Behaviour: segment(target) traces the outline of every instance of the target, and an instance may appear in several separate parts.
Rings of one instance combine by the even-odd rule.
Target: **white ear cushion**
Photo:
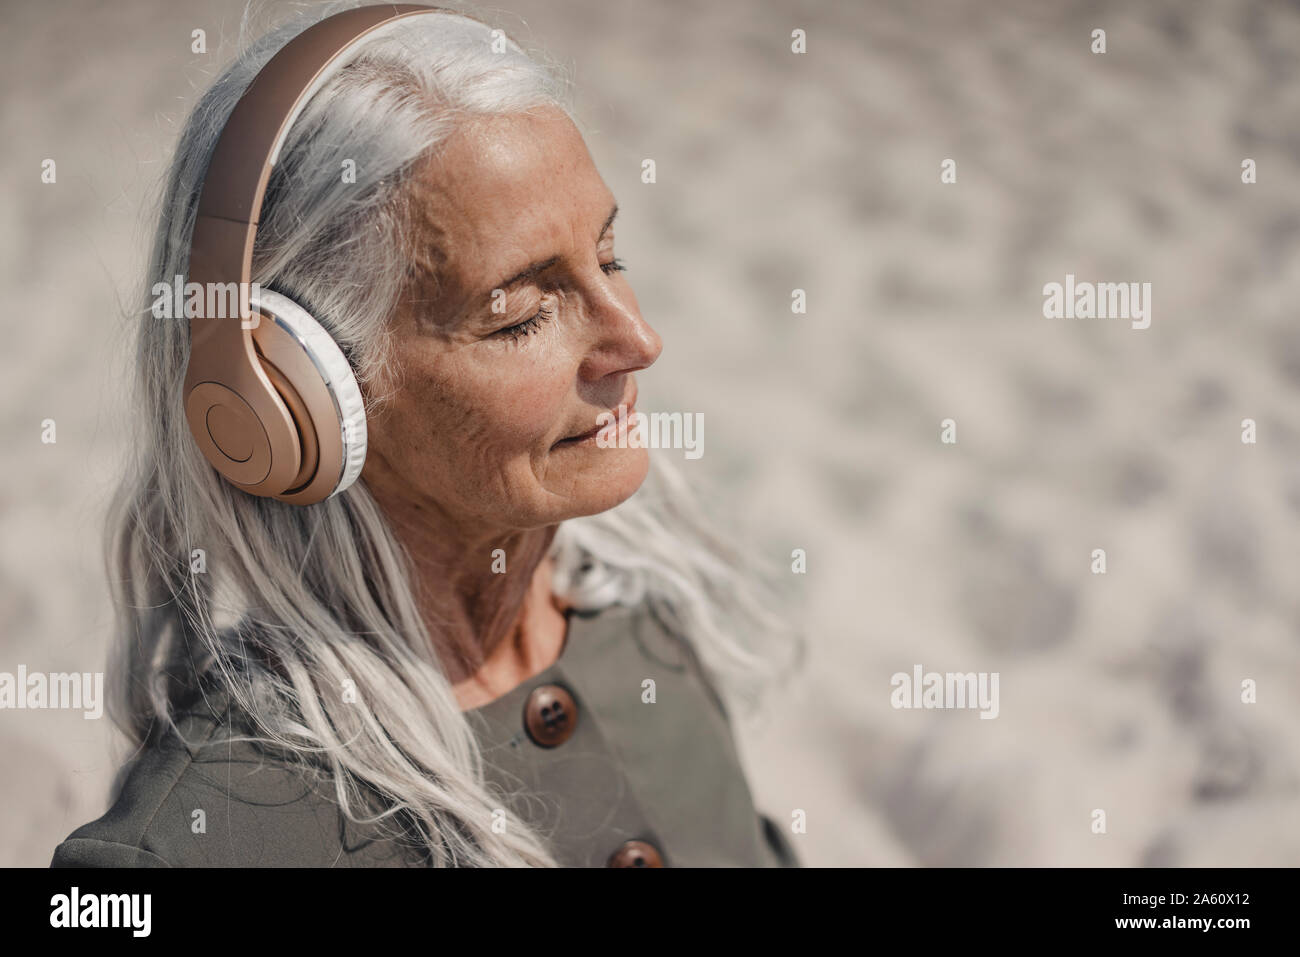
[[[344,455],[342,474],[331,496],[343,491],[353,484],[360,475],[365,461],[367,446],[367,431],[363,398],[350,364],[333,338],[306,310],[287,297],[270,290],[262,289],[256,297],[250,297],[250,304],[261,309],[294,335],[324,379],[339,415]]]

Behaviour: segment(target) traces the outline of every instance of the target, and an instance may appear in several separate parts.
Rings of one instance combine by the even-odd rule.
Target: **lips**
[[[620,403],[607,411],[617,421],[619,414],[619,406],[623,406],[625,418],[630,421],[635,411],[635,404],[638,394],[637,385],[633,381],[630,386],[629,393]],[[585,441],[594,440],[599,432],[607,426],[599,424],[583,432],[571,435],[556,442],[556,446],[581,443]],[[604,412],[597,414],[597,418],[603,417]]]

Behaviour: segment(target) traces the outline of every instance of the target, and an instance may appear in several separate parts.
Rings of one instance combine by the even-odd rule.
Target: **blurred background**
[[[822,865],[1300,865],[1300,121],[1300,5],[1280,2],[817,2],[510,0],[467,8],[572,69],[589,149],[621,205],[618,252],[665,353],[640,379],[643,408],[705,413],[705,456],[682,464],[726,527],[768,561],[788,567],[793,548],[807,550],[807,574],[791,577],[789,609],[810,638],[809,668],[741,738],[758,804],[781,821],[805,810],[808,833],[792,837],[806,864]],[[100,557],[101,516],[122,454],[127,345],[121,313],[136,308],[157,190],[187,108],[232,50],[245,0],[5,3],[0,220],[6,346],[0,352],[0,433],[8,463],[0,478],[0,671],[103,671],[112,623]],[[126,749],[109,723],[62,711],[0,711],[0,864],[46,866],[58,840],[105,809],[111,776]],[[923,669],[1000,673],[1000,715],[892,709],[890,675]],[[1044,319],[1042,286],[1070,273],[1085,281],[1152,282],[1152,321]],[[254,15],[269,24],[285,6],[260,1]],[[940,421],[956,420],[957,444],[940,443]],[[656,160],[658,183],[640,183],[642,159]],[[807,291],[807,314],[791,314],[792,289]],[[1258,443],[1242,444],[1242,419],[1257,421]],[[41,183],[43,159],[57,160],[57,184]],[[192,30],[206,30],[208,53],[191,53]],[[1241,703],[1244,679],[1258,682],[1258,703]],[[57,443],[41,443],[42,420],[57,421]],[[791,53],[792,30],[806,30],[807,53]],[[1243,159],[1256,161],[1258,183],[1242,184]],[[1106,549],[1107,574],[1091,573],[1095,548]],[[940,183],[943,160],[956,161],[956,183]],[[1107,833],[1092,833],[1093,809],[1106,811]],[[1106,53],[1091,53],[1094,29],[1106,30]]]

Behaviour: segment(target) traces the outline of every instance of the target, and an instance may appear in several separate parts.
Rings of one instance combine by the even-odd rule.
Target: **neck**
[[[412,559],[416,601],[444,671],[463,710],[478,707],[504,694],[555,662],[562,649],[567,626],[566,609],[552,594],[553,561],[546,557],[558,526],[507,532],[472,531],[459,528],[425,506],[392,505],[385,508],[394,532]]]

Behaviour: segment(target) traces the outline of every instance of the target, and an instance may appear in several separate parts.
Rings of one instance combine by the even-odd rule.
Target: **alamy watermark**
[[[981,719],[993,719],[999,715],[999,673],[952,673],[924,672],[921,664],[915,664],[912,673],[898,672],[891,677],[891,705],[896,709],[978,709]]]
[[[68,894],[56,894],[51,899],[50,926],[54,928],[130,928],[134,937],[148,937],[151,932],[151,893],[82,894],[78,886],[72,886]]]
[[[16,673],[0,672],[0,709],[16,709],[84,710],[84,719],[99,719],[103,713],[103,673],[58,673],[28,672],[26,665],[19,665]]]
[[[596,439],[599,448],[624,448],[684,449],[686,459],[699,459],[703,454],[704,413],[656,412],[646,414],[634,409],[630,414],[625,405],[619,404],[617,414],[612,411],[599,413],[596,423],[599,429]]]
[[[184,282],[184,277],[177,274],[170,283],[160,281],[152,286],[151,293],[154,298],[150,311],[157,319],[174,319],[203,317],[217,319],[237,317],[241,319],[241,327],[247,329],[257,328],[260,321],[259,314],[251,310],[251,301],[260,299],[261,291],[258,282],[244,283],[235,282],[221,283]]]
[[[1131,329],[1145,329],[1150,326],[1152,317],[1152,282],[1076,282],[1074,274],[1067,274],[1064,283],[1050,282],[1043,286],[1044,303],[1043,314],[1045,318],[1115,318],[1131,320]]]

